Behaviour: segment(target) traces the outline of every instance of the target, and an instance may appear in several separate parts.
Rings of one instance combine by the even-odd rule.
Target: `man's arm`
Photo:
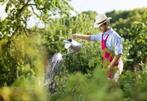
[[[120,59],[121,55],[120,53],[119,55],[115,55],[113,59],[109,65],[108,66],[109,69],[113,67],[118,60]]]
[[[114,48],[114,53],[115,55],[113,59],[109,65],[108,68],[110,68],[114,66],[115,64],[120,58],[123,53],[123,46],[121,37],[118,37],[118,35],[114,35],[111,42],[113,43],[111,43],[113,48]]]
[[[74,39],[78,38],[81,39],[87,40],[90,41],[90,35],[86,35],[78,34],[73,34],[72,37]]]

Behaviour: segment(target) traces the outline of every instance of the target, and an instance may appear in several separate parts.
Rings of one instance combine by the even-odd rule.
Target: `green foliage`
[[[84,73],[87,73],[93,70],[95,67],[102,68],[102,65],[101,54],[100,50],[98,46],[99,46],[99,43],[87,43],[85,42],[81,45],[83,45],[83,47],[79,53],[73,54],[75,53],[71,54],[70,54],[65,57],[64,64],[66,64],[65,66],[69,71],[70,72],[80,71]]]
[[[4,39],[0,41],[1,45],[0,60],[1,61],[0,64],[1,69],[0,78],[0,86],[9,85],[11,85],[15,80],[15,79],[20,77],[21,76],[28,77],[32,75],[42,75],[43,71],[44,73],[43,67],[44,69],[43,58],[44,51],[43,48],[39,45],[41,45],[40,42],[39,37],[38,35],[34,36],[26,37],[25,34],[21,34],[23,35],[17,36],[12,40],[8,43],[9,41],[5,39]]]
[[[135,73],[133,72],[128,71],[126,72],[121,76],[119,84],[121,89],[122,89],[125,101],[131,101],[129,100],[136,101],[145,101],[147,100],[146,95],[147,94],[146,90],[145,90],[147,86],[146,85],[146,77],[147,73],[145,72],[137,72]]]
[[[39,84],[39,78],[35,77],[31,77],[27,78],[22,77],[18,79],[17,79],[13,85],[14,86],[8,87],[4,87],[0,89],[0,93],[1,101],[47,101],[47,99],[51,98],[48,96],[50,96],[47,92],[45,88],[41,86],[43,85]]]
[[[107,78],[105,74],[106,71],[101,69],[96,69],[95,72],[92,73],[92,75],[82,74],[79,72],[69,75],[65,75],[67,76],[62,79],[58,80],[58,83],[64,86],[60,86],[57,93],[53,96],[52,95],[51,101],[98,101],[96,100],[105,101],[113,101],[117,99],[119,101],[121,101],[122,97],[122,93],[120,89],[119,88],[118,89],[116,84],[112,82],[107,80]]]
[[[10,49],[8,45],[8,47],[4,47],[5,41],[4,39],[2,42],[1,40],[1,46],[2,44],[1,49],[0,55],[1,53],[0,58],[0,65],[1,69],[0,74],[0,86],[4,86],[5,84],[9,84],[8,85],[12,83],[16,78],[16,76],[17,76],[15,72],[16,72],[16,59],[15,61],[14,57],[11,56],[10,52],[9,48]]]

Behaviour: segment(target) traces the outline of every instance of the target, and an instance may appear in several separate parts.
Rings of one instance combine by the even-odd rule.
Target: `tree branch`
[[[43,10],[44,8],[43,7],[41,8],[36,5],[37,4],[30,4],[32,3],[28,4],[29,5],[34,6],[39,10]]]
[[[31,0],[28,0],[23,6],[21,9],[20,8],[16,14],[16,18],[19,17],[19,16],[23,11],[25,8],[25,6],[26,8]]]
[[[35,11],[33,7],[34,6],[30,6],[33,12],[33,14],[37,16],[38,18],[39,16]]]

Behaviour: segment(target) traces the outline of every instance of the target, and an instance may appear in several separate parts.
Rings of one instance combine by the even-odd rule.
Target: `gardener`
[[[104,65],[107,64],[108,70],[108,78],[110,79],[114,79],[116,82],[118,79],[120,74],[122,73],[123,69],[123,63],[121,57],[121,56],[123,52],[122,52],[123,50],[122,39],[117,32],[114,31],[110,26],[110,20],[111,18],[106,16],[105,14],[99,14],[96,18],[96,20],[94,24],[95,29],[96,28],[100,28],[99,29],[101,32],[97,34],[93,35],[89,35],[77,34],[77,33],[72,35],[73,40],[74,39],[78,38],[80,39],[84,39],[90,41],[99,41],[101,44],[102,56],[102,60]]]

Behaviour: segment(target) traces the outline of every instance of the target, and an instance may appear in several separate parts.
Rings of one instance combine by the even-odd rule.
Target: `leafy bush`
[[[0,62],[1,69],[0,74],[0,86],[9,85],[11,85],[15,80],[21,76],[28,77],[32,75],[42,75],[44,71],[44,59],[43,52],[45,52],[41,46],[40,48],[41,43],[38,35],[34,36],[34,35],[28,37],[23,34],[24,35],[17,36],[13,39],[9,40],[4,39],[0,41],[1,45],[0,60],[1,64]]]
[[[146,79],[147,73],[145,72],[140,72],[142,71],[138,72],[134,73],[135,72],[126,71],[121,77],[119,83],[119,85],[123,92],[124,100],[127,101],[131,101],[129,100],[133,101],[137,101],[135,100],[140,101],[145,101],[147,100],[146,96],[147,92],[145,89],[147,88],[146,83]]]
[[[47,93],[46,89],[43,87],[41,81],[39,84],[40,79],[36,77],[31,77],[27,78],[21,77],[20,78],[16,80],[14,84],[10,87],[4,87],[0,89],[0,97],[1,101],[48,101],[49,97],[50,99],[49,95],[50,97],[49,93]]]
[[[59,86],[58,91],[55,95],[52,96],[51,101],[98,101],[96,100],[105,101],[112,101],[116,100],[121,101],[122,97],[122,93],[121,89],[118,88],[116,84],[111,81],[107,80],[107,78],[105,72],[106,72],[105,69],[99,69],[101,68],[93,70],[95,71],[90,75],[86,74],[82,74],[79,72],[77,72],[73,74],[69,74],[65,76],[61,76],[64,78],[56,80],[59,82],[57,82]]]

